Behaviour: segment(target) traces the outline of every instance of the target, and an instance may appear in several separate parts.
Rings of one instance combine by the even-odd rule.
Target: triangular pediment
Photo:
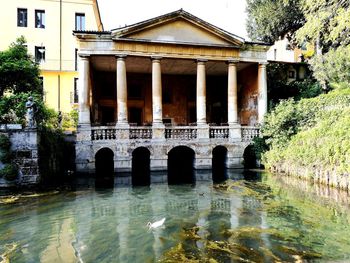
[[[180,10],[175,12],[162,16],[148,20],[123,28],[113,30],[112,33],[116,39],[125,39],[155,42],[203,45],[228,46],[239,46],[244,43],[244,39],[238,37],[212,25],[182,10]]]

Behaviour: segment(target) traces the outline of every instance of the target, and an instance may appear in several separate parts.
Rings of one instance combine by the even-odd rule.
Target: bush
[[[63,115],[62,122],[62,128],[65,130],[76,130],[78,123],[78,111],[74,109],[67,114],[64,113]]]
[[[284,101],[277,105],[273,111],[266,115],[265,122],[261,132],[269,150],[263,154],[263,162],[268,167],[275,167],[282,163],[287,164],[287,166],[305,167],[312,170],[315,166],[325,170],[336,171],[340,173],[350,173],[350,167],[350,87],[343,87],[328,93],[309,99],[303,99],[298,102],[291,99]]]
[[[5,166],[0,171],[0,177],[5,179],[9,181],[13,181],[17,178],[18,172],[17,167],[13,164],[5,164]]]

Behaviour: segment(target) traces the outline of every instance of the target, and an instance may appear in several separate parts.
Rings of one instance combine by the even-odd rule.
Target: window
[[[75,16],[75,30],[82,31],[86,30],[85,29],[85,14],[81,13],[76,13]]]
[[[78,69],[78,49],[75,49],[75,71],[79,70]]]
[[[131,99],[142,99],[143,97],[142,86],[138,85],[136,85],[130,84],[132,85],[128,85],[128,98]]]
[[[45,28],[45,11],[43,10],[35,10],[35,28]]]
[[[78,78],[74,78],[74,92],[73,99],[73,103],[78,103]]]
[[[20,27],[27,27],[27,9],[19,8],[17,10],[17,26]]]
[[[35,46],[35,61],[38,63],[44,62],[45,60],[45,47],[43,46]]]

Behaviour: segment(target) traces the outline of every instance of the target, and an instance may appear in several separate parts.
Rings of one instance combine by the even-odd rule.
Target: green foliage
[[[0,178],[3,178],[7,180],[8,181],[13,181],[17,178],[18,172],[18,171],[15,165],[13,164],[5,164],[5,166],[0,171]]]
[[[0,162],[6,165],[1,169],[0,170],[0,178],[3,178],[9,181],[14,181],[17,177],[18,172],[15,164],[11,163],[12,159],[11,149],[11,144],[10,140],[6,135],[2,134],[0,134]]]
[[[305,67],[305,74],[306,78],[302,80],[288,81],[287,75],[290,65],[281,63],[270,63],[267,67],[267,77],[268,95],[270,108],[279,103],[280,100],[285,99],[294,98],[295,100],[299,100],[303,98],[310,98],[315,97],[322,93],[322,89],[320,84],[315,80],[310,77],[309,70],[306,64],[298,65]]]
[[[265,122],[261,132],[269,150],[263,154],[264,163],[269,167],[275,166],[282,162],[290,164],[292,166],[313,168],[315,166],[331,170],[336,169],[339,173],[350,172],[350,135],[350,89],[344,87],[311,99],[303,99],[299,101],[294,101],[293,99],[282,101],[273,111],[266,115]]]
[[[306,40],[307,41],[313,43],[317,42],[324,52],[327,52],[329,48],[335,48],[341,46],[345,46],[350,44],[350,1],[328,0],[320,0],[316,1],[312,0],[303,0],[302,5],[302,10],[305,16],[306,20],[305,24],[300,28],[296,34],[297,39],[300,43]]]
[[[42,95],[42,85],[39,76],[40,73],[38,65],[33,61],[32,57],[28,55],[24,37],[20,37],[15,42],[11,44],[8,50],[2,51],[0,53],[0,97],[2,97],[5,91],[16,93],[21,92],[30,92],[28,91],[36,92]]]
[[[253,40],[258,40],[268,42],[272,42],[287,35],[289,38],[293,38],[294,32],[300,28],[305,22],[304,15],[301,9],[300,2],[303,0],[247,0],[247,11],[248,15],[247,24],[247,30],[249,37]]]
[[[310,63],[314,72],[314,75],[317,80],[324,84],[329,83],[341,83],[343,82],[350,83],[350,45],[346,46],[335,49],[330,50],[329,52],[323,55],[318,55],[314,57],[310,60]]]
[[[64,113],[63,115],[62,124],[62,128],[65,130],[76,130],[78,123],[78,111],[74,109],[67,114]]]
[[[46,126],[52,128],[57,128],[58,124],[58,115],[54,110],[47,108],[42,99],[41,95],[35,93],[31,93],[23,93],[13,94],[6,96],[0,97],[0,123],[19,123],[24,125],[25,121],[26,109],[25,104],[28,100],[29,96],[32,96],[36,106],[36,111],[35,115],[36,121],[39,127]]]

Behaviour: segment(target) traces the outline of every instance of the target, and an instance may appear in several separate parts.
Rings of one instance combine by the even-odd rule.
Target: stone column
[[[206,79],[205,62],[207,61],[202,60],[198,60],[197,63],[197,74],[196,95],[196,102],[197,122],[197,126],[203,125],[207,124],[206,119]]]
[[[127,100],[127,81],[126,72],[125,57],[127,56],[123,55],[125,56],[117,56],[116,59],[116,68],[117,74],[116,72],[117,94],[117,115],[118,117],[117,122],[117,126],[128,126],[128,121]]]
[[[162,91],[161,68],[161,64],[160,57],[153,57],[152,60],[152,113],[153,117],[152,134],[152,139],[163,140],[165,139],[165,126],[163,125],[162,104]]]
[[[238,120],[237,91],[237,62],[235,61],[229,61],[228,64],[228,121],[229,125],[231,125],[238,124]]]
[[[153,125],[156,125],[163,124],[162,119],[162,88],[161,71],[161,67],[160,58],[152,58],[152,100],[153,120]]]
[[[84,126],[89,126],[91,125],[90,120],[90,116],[89,95],[90,94],[89,87],[89,76],[90,72],[89,61],[89,56],[87,55],[79,55],[79,77],[78,81],[79,101],[79,125]]]
[[[196,102],[197,124],[197,137],[198,139],[202,139],[209,140],[209,125],[207,124],[206,115],[206,77],[205,64],[206,60],[197,60],[197,73],[196,96]]]
[[[258,120],[261,125],[263,122],[264,116],[267,112],[267,80],[266,67],[267,63],[260,63],[258,69],[258,90],[259,94],[258,99]]]
[[[232,140],[241,140],[241,127],[239,123],[238,122],[238,101],[237,92],[238,94],[237,85],[237,65],[238,61],[234,60],[230,60],[229,62],[228,60],[228,113],[229,135],[229,139]]]

